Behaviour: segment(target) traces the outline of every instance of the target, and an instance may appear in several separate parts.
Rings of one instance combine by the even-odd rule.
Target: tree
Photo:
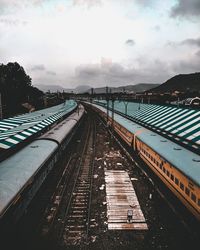
[[[38,103],[37,100],[40,100],[44,93],[35,88],[31,86],[31,78],[25,72],[22,66],[20,66],[17,62],[11,63],[11,62],[6,65],[2,64],[0,66],[0,91],[2,95],[2,102],[5,109],[6,116],[9,116],[22,112],[22,108],[21,104],[30,100],[34,100],[34,103]]]

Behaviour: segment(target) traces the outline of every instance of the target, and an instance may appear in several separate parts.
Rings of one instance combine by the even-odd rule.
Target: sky
[[[71,0],[0,0],[0,63],[18,62],[32,79],[32,85],[59,85],[66,88],[74,88],[80,85],[90,85],[91,87],[118,86],[141,83],[162,83],[177,74],[200,72],[200,0]]]

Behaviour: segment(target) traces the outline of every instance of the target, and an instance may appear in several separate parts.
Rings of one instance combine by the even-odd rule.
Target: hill
[[[200,72],[197,73],[185,74],[183,74],[177,75],[171,78],[159,86],[150,90],[150,91],[155,92],[163,93],[170,92],[178,91],[181,92],[187,92],[185,91],[192,92],[196,92],[194,91],[200,92]]]
[[[134,85],[130,85],[115,87],[108,87],[108,91],[112,90],[111,91],[112,93],[129,92],[135,93],[138,92],[143,92],[155,87],[159,86],[159,84],[145,83],[141,83],[139,84]],[[94,88],[94,93],[98,94],[103,93],[107,92],[106,91],[106,87],[103,87],[99,88]]]
[[[41,91],[46,92],[50,91],[51,92],[57,92],[57,91],[61,92],[65,91],[66,92],[71,92],[71,89],[66,89],[61,86],[57,85],[43,85],[35,84],[34,86],[41,90]]]
[[[91,88],[90,86],[84,85],[77,86],[76,88],[65,88],[59,85],[42,85],[36,84],[35,87],[36,87],[44,92],[48,92],[48,91],[56,93],[54,92],[64,92],[62,91],[66,92],[71,93],[69,92],[79,93],[88,92]]]
[[[73,89],[67,89],[61,86],[57,85],[35,85],[36,87],[44,92],[49,92],[47,91],[54,92],[58,92],[56,91],[63,92],[72,92],[80,94],[83,93],[87,93],[85,92],[91,93],[91,91],[92,87],[87,85],[80,85]],[[141,92],[149,90],[149,89],[157,87],[160,84],[144,83],[139,83],[141,84],[123,86],[115,87],[109,87],[109,92],[111,88],[111,92],[113,93],[126,92]],[[106,87],[102,87],[100,88],[93,88],[94,92],[95,93],[97,94],[106,92]]]

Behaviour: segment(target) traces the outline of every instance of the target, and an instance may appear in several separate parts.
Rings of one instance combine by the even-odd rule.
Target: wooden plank
[[[111,230],[147,230],[148,228],[146,223],[110,223],[112,224],[108,224],[108,229]]]
[[[112,170],[105,170],[106,193],[107,208],[108,228],[110,230],[147,230],[148,228],[146,222],[145,224],[145,219],[140,207],[136,194],[131,181],[129,177],[128,173],[122,170],[118,171]],[[131,219],[131,223],[127,223],[127,213],[129,209],[132,217]]]
[[[140,220],[140,219],[135,220],[130,223],[127,222],[127,219],[126,219],[122,217],[121,217],[117,219],[110,218],[108,221],[108,225],[113,224],[111,223],[116,223],[121,224],[119,223],[126,224],[131,224],[134,223],[132,224],[137,223],[144,223],[144,220]]]

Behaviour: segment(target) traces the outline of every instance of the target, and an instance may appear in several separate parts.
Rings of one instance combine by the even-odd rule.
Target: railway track
[[[87,132],[83,134],[80,141],[76,152],[69,159],[64,169],[61,177],[52,196],[51,201],[45,213],[45,220],[42,227],[42,234],[54,238],[58,244],[63,246],[78,245],[83,244],[88,241],[89,236],[90,216],[91,192],[95,150],[96,128],[95,120],[89,117],[86,123]]]
[[[86,119],[74,140],[63,157],[63,164],[55,167],[55,172],[52,177],[48,182],[47,188],[41,191],[42,197],[51,197],[51,202],[47,204],[48,208],[44,216],[40,207],[41,200],[36,200],[33,207],[29,213],[29,219],[23,227],[25,232],[17,234],[22,236],[17,248],[34,250],[37,249],[49,250],[78,249],[175,249],[196,249],[195,244],[195,240],[191,239],[191,235],[176,218],[167,205],[156,191],[153,183],[148,182],[149,178],[144,172],[140,171],[140,162],[136,162],[130,159],[131,155],[128,154],[127,149],[115,142],[114,134],[110,133],[105,123],[105,128],[101,119],[88,110]],[[126,170],[129,174],[132,181],[149,227],[149,232],[145,234],[141,232],[125,231],[116,231],[108,230],[108,223],[106,206],[104,168],[111,170]],[[34,217],[34,205],[38,211],[38,220],[40,224],[38,227],[36,215]],[[92,120],[96,120],[96,130],[94,124],[92,124]],[[16,244],[14,244],[10,249],[16,248]],[[96,148],[91,149],[96,143]],[[41,236],[41,227],[43,233]],[[31,222],[34,221],[33,226]]]
[[[71,195],[69,205],[65,215],[65,221],[62,234],[65,245],[73,245],[82,243],[87,242],[89,234],[90,218],[91,189],[92,183],[93,170],[94,160],[94,153],[95,137],[96,133],[95,128],[95,123],[89,123],[85,145],[84,145],[76,180],[75,181]]]

